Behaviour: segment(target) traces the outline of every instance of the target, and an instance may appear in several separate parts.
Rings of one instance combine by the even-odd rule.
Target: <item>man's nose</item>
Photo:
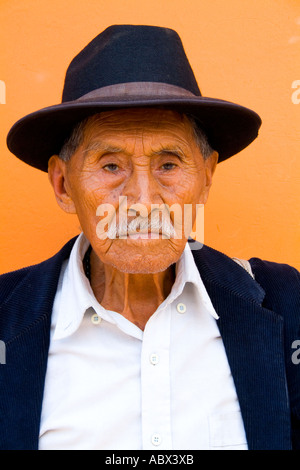
[[[122,194],[127,197],[127,205],[129,210],[131,205],[135,205],[145,209],[150,213],[152,204],[162,203],[157,182],[151,172],[145,169],[139,169],[133,171],[125,186]]]

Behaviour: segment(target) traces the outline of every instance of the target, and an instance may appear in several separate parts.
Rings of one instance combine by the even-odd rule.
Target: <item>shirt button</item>
[[[159,362],[159,357],[158,355],[154,353],[155,354],[151,354],[150,357],[150,363],[153,365],[157,365]]]
[[[100,324],[102,320],[100,316],[99,315],[95,313],[96,314],[93,314],[91,318],[91,322],[95,325],[96,325]]]
[[[154,446],[159,446],[161,444],[162,440],[161,436],[159,436],[161,435],[156,433],[152,435],[151,441]]]
[[[177,306],[177,311],[180,313],[185,313],[186,311],[186,305],[183,303],[178,303]]]

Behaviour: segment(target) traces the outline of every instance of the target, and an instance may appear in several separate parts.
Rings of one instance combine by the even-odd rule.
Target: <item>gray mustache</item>
[[[120,222],[119,224],[110,224],[107,234],[108,238],[112,239],[117,238],[125,238],[131,234],[136,234],[143,233],[148,234],[149,232],[155,234],[161,234],[167,238],[173,238],[176,236],[176,232],[169,218],[170,217],[151,217],[150,219],[146,217],[139,216],[128,222],[125,220]]]

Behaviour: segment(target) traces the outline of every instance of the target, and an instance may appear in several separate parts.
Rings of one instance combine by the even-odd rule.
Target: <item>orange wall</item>
[[[5,141],[7,133],[13,123],[24,115],[40,108],[60,102],[65,70],[70,61],[88,42],[109,25],[118,23],[145,24],[171,27],[179,32],[203,94],[233,101],[254,109],[261,115],[263,122],[259,138],[243,152],[218,166],[210,198],[205,211],[205,243],[230,255],[246,258],[253,256],[291,264],[300,269],[300,229],[299,225],[300,191],[300,102],[300,82],[294,90],[292,84],[300,79],[300,0],[41,0],[0,0],[0,80],[5,82],[6,94],[0,86],[0,197],[1,245],[0,273],[40,261],[56,252],[68,239],[80,231],[75,216],[66,215],[57,206],[48,181],[47,175],[22,163],[8,152]]]

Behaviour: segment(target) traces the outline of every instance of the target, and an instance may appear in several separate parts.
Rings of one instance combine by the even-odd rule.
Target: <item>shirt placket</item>
[[[141,360],[141,382],[142,404],[142,428],[143,450],[163,450],[172,449],[171,420],[170,367],[170,362],[169,357],[170,343],[171,309],[168,305],[164,310],[155,314],[149,321],[146,326],[143,337]]]

